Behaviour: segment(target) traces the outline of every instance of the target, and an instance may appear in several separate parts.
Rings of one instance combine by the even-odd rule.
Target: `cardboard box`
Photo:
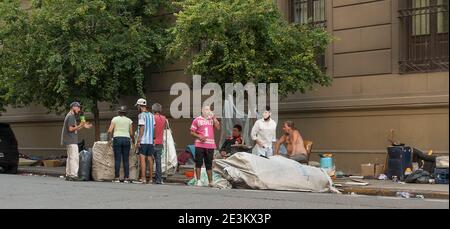
[[[384,165],[382,164],[374,164],[370,163],[368,164],[361,164],[361,175],[365,177],[366,178],[377,178],[380,174],[384,173]]]
[[[380,174],[384,174],[384,165],[382,164],[375,164],[375,168],[374,177],[377,178],[378,178]]]
[[[375,165],[370,163],[368,164],[361,164],[361,175],[366,178],[373,178],[375,174]]]
[[[45,167],[59,167],[61,164],[59,160],[44,160],[43,163]]]

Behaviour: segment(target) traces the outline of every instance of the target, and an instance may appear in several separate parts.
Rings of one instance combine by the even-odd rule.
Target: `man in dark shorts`
[[[137,140],[136,147],[139,151],[141,173],[140,174],[140,182],[147,183],[146,178],[146,160],[148,159],[149,163],[150,179],[148,183],[152,183],[153,175],[153,168],[154,146],[154,132],[155,122],[154,115],[148,111],[147,102],[145,99],[139,99],[136,104],[139,110],[138,123],[138,136]]]

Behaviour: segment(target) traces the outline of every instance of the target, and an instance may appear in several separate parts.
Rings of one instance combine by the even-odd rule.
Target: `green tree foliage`
[[[187,72],[202,75],[205,81],[222,83],[240,82],[244,84],[249,81],[256,83],[279,83],[279,94],[283,96],[299,91],[303,93],[311,89],[316,84],[325,86],[331,84],[331,78],[327,76],[316,62],[317,56],[323,54],[331,38],[325,30],[307,25],[301,25],[289,24],[283,17],[272,0],[183,0],[175,3],[182,10],[176,14],[176,24],[171,30],[174,39],[170,46],[170,57],[182,57],[188,60]]]
[[[62,112],[72,100],[79,100],[86,109],[94,113],[96,126],[96,136],[99,136],[98,102],[117,103],[120,95],[137,95],[144,96],[144,71],[147,67],[160,65],[165,57],[164,50],[169,40],[165,18],[157,15],[169,6],[169,2],[165,0],[34,0],[31,8],[26,11],[20,8],[18,1],[2,0],[0,4],[0,27],[0,41],[2,45],[0,52],[0,60],[2,87],[7,92],[2,95],[2,101],[16,105],[26,105],[32,102],[39,102],[51,111]]]
[[[11,103],[11,99],[13,92],[22,92],[21,96],[31,92],[22,86],[25,86],[18,81],[17,83],[18,88],[9,88],[13,80],[19,79],[19,77],[25,75],[27,69],[23,67],[29,64],[27,62],[27,53],[29,50],[26,45],[26,39],[28,38],[23,36],[29,29],[26,12],[20,8],[20,5],[18,1],[8,0],[1,0],[0,3],[0,111],[4,111],[5,106]],[[15,95],[14,97],[18,102],[27,96],[25,96],[18,98]]]

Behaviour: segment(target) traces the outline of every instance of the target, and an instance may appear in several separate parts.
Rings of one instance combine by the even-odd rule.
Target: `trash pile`
[[[396,192],[395,196],[398,197],[407,199],[412,198],[421,199],[425,199],[425,197],[423,195],[419,194],[415,194],[415,195],[408,192]]]
[[[66,162],[67,156],[55,156],[45,157],[29,156],[25,154],[21,153],[19,153],[19,166],[39,166],[52,167],[56,167],[65,166]]]
[[[432,151],[426,154],[414,148],[402,144],[400,145],[394,145],[387,148],[388,155],[387,160],[387,169],[384,164],[374,163],[361,164],[360,176],[348,176],[351,181],[343,182],[339,182],[334,186],[339,187],[344,185],[355,186],[364,186],[369,185],[369,182],[365,182],[363,179],[391,180],[396,183],[401,184],[411,183],[422,184],[448,184],[449,158],[448,156],[436,156],[432,155]],[[340,171],[336,171],[336,178],[343,178],[347,176]]]
[[[432,151],[426,154],[419,150],[403,144],[388,147],[388,162],[387,177],[396,182],[414,183],[423,184],[448,184],[449,156],[436,156],[432,155]]]

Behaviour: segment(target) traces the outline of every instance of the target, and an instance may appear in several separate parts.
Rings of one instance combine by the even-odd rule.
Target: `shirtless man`
[[[287,157],[300,163],[306,163],[308,160],[308,155],[306,150],[304,146],[304,143],[299,131],[294,127],[293,121],[285,121],[282,128],[285,133],[275,144],[275,155],[279,155],[279,149],[281,144],[285,143],[287,150]]]

